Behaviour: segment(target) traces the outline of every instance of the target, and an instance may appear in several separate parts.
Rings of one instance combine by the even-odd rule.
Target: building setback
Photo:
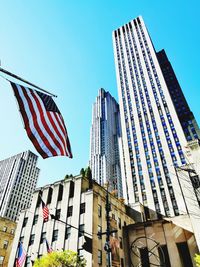
[[[37,182],[39,174],[39,170],[36,166],[38,157],[33,153],[28,151],[16,155],[4,160],[0,161],[0,216],[7,218],[11,220],[16,221],[16,220],[21,209],[29,207],[31,203],[33,193],[36,187]]]
[[[13,267],[16,255],[17,247],[19,241],[23,242],[23,246],[27,253],[25,267],[31,266],[31,261],[47,253],[45,240],[46,238],[53,250],[65,250],[69,249],[77,252],[86,258],[88,267],[93,266],[106,266],[106,252],[104,248],[106,240],[104,234],[101,239],[97,234],[99,232],[105,232],[106,228],[106,215],[105,211],[106,195],[106,190],[94,181],[89,183],[88,179],[81,176],[70,178],[56,182],[51,185],[36,189],[33,198],[32,204],[30,208],[22,211],[20,215],[9,263],[8,267]],[[118,230],[115,237],[120,241],[120,248],[117,248],[117,253],[113,253],[112,260],[113,266],[126,266],[124,260],[124,253],[122,247],[122,226],[135,222],[128,214],[128,208],[119,200],[109,193],[109,200],[111,204],[110,218],[111,230]],[[47,222],[43,221],[41,199],[39,193],[49,210],[55,217],[65,223],[49,218]],[[92,240],[87,251],[81,248],[85,242],[85,236]]]
[[[119,111],[119,106],[115,99],[110,95],[110,93],[101,88],[94,104],[93,105],[92,119],[92,123],[90,139],[90,166],[92,173],[93,178],[101,185],[103,185],[107,182],[109,182],[110,190],[118,190],[118,196],[121,197],[123,196],[122,189],[121,174],[119,152],[119,148],[121,144],[121,131]]]
[[[122,132],[123,150],[121,154],[123,159],[121,169],[123,170],[122,179],[124,195],[126,202],[132,205],[139,202],[148,207],[152,210],[170,217],[181,214],[185,214],[189,213],[193,226],[198,245],[200,248],[200,235],[198,230],[199,218],[195,215],[200,213],[199,205],[188,173],[182,175],[178,174],[178,169],[187,164],[185,156],[187,141],[160,67],[155,50],[142,17],[138,17],[113,32],[113,37],[114,51],[118,90]],[[155,213],[149,213],[149,218],[155,218]]]
[[[165,50],[160,50],[162,51],[156,52],[157,56],[163,75],[173,102],[178,116],[185,135],[185,136],[188,142],[189,141],[196,139],[200,139],[200,130],[193,114],[189,107],[181,88],[173,69],[171,64],[166,54]]]

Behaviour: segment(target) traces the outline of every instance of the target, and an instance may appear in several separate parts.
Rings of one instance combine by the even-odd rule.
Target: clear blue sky
[[[152,38],[156,50],[164,48],[170,59],[189,104],[200,125],[200,105],[200,74],[199,70],[200,54],[200,24],[199,15],[200,1],[172,0],[165,1],[155,0],[127,0],[121,1],[117,0],[101,1],[80,0],[74,1],[70,0],[56,1],[47,0],[11,1],[0,0],[0,59],[3,67],[58,95],[56,102],[64,117],[68,131],[74,156],[72,160],[65,157],[58,157],[46,159],[39,158],[39,165],[41,172],[38,185],[43,185],[61,179],[67,174],[78,174],[81,168],[87,166],[89,157],[89,145],[92,105],[100,87],[110,91],[117,100],[117,92],[112,43],[112,31],[138,16],[142,15]],[[7,82],[0,78],[0,116],[1,120],[0,143],[0,160],[28,149],[36,153],[35,149],[26,135],[11,88]]]

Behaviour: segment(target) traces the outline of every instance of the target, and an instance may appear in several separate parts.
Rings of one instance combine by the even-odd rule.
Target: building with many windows
[[[12,244],[14,237],[16,226],[16,222],[12,221],[2,217],[0,217],[0,265],[1,267],[5,267],[8,266],[8,262],[12,246]]]
[[[34,193],[31,207],[22,211],[20,215],[9,263],[8,267],[13,267],[15,260],[17,250],[18,242],[21,241],[24,248],[27,252],[25,267],[31,266],[31,261],[47,253],[47,249],[45,241],[46,239],[53,250],[73,250],[84,256],[87,261],[87,266],[106,266],[106,252],[104,248],[106,241],[105,235],[97,236],[98,232],[106,232],[106,213],[105,208],[107,191],[93,180],[92,184],[87,178],[83,178],[80,176],[71,177],[37,189]],[[122,237],[122,226],[135,222],[129,214],[130,209],[119,200],[111,194],[109,194],[109,201],[111,209],[110,214],[110,230],[119,230],[113,235],[112,240],[119,240],[120,246],[116,248],[112,255],[112,266],[126,266],[124,260],[124,255]],[[51,215],[48,221],[44,221],[42,213],[41,197],[47,206]]]
[[[195,118],[186,100],[179,83],[173,69],[171,64],[166,54],[165,50],[162,50],[156,53],[161,69],[163,75],[170,94],[172,100],[182,127],[187,141],[190,141],[196,139],[200,139],[200,130],[197,123]]]
[[[31,203],[33,193],[36,187],[37,182],[39,174],[39,170],[36,165],[38,157],[33,153],[29,151],[21,153],[4,160],[0,160],[0,216],[7,218],[14,221],[16,220],[21,209],[29,207]]]
[[[121,131],[119,111],[119,106],[115,99],[110,95],[110,93],[101,88],[94,104],[93,105],[92,119],[92,123],[90,139],[90,166],[92,173],[93,179],[95,179],[99,184],[103,185],[108,181],[110,190],[117,190],[119,198],[123,196],[122,189],[121,174],[119,152],[121,144]]]
[[[199,214],[200,207],[196,197],[194,188],[188,173],[181,175],[177,170],[188,163],[185,155],[187,142],[180,120],[178,116],[163,74],[153,45],[147,29],[141,15],[113,32],[114,53],[117,79],[122,132],[123,150],[121,154],[123,160],[121,169],[124,171],[122,175],[123,191],[126,202],[132,205],[139,202],[160,214],[172,217],[176,215],[189,213],[193,226],[199,247],[200,247],[200,235],[198,230],[199,218],[194,214]],[[150,211],[149,218],[155,218],[155,213]],[[193,132],[192,128],[189,129]]]

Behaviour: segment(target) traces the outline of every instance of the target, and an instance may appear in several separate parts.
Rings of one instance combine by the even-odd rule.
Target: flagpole
[[[34,87],[44,92],[49,94],[50,95],[54,97],[58,97],[57,96],[49,92],[34,84],[14,74],[0,67],[0,72],[6,73],[5,74],[10,76],[21,81]]]

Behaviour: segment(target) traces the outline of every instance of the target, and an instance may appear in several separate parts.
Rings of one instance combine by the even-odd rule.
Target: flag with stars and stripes
[[[51,96],[35,90],[33,90],[15,83],[11,82],[12,87],[14,91],[24,123],[26,131],[29,137],[39,154],[44,158],[55,156],[67,156],[72,158],[72,154],[70,144],[67,133],[63,118],[58,108],[53,100]]]
[[[26,253],[21,242],[20,241],[18,248],[18,252],[16,262],[16,267],[21,267],[23,264],[26,258]]]
[[[45,239],[46,243],[47,252],[50,253],[53,251],[53,250],[49,244],[47,240],[48,239]]]
[[[49,211],[48,207],[47,207],[42,199],[41,200],[42,204],[42,208],[43,216],[44,221],[48,221],[49,217]]]

